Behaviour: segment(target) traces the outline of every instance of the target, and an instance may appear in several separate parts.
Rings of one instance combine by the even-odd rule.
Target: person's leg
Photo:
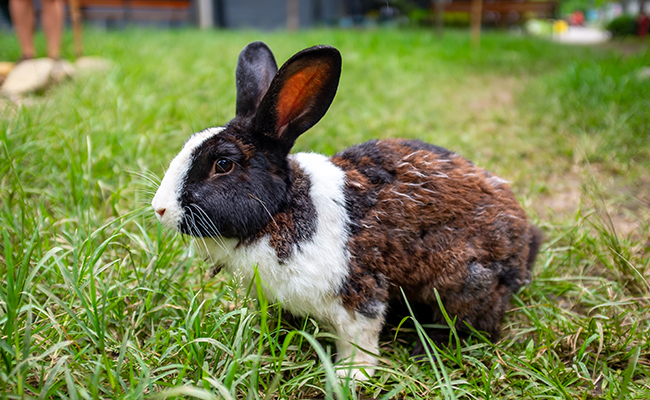
[[[43,30],[46,36],[47,48],[47,56],[51,58],[59,58],[64,17],[64,0],[42,0],[42,9],[41,18]]]
[[[33,42],[34,23],[35,23],[34,9],[32,4],[32,0],[10,0],[10,12],[13,26],[21,48],[22,57],[29,58],[33,58],[35,55],[35,50]]]

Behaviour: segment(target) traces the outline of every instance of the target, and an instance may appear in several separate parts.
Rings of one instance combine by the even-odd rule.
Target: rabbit
[[[262,42],[252,42],[241,51],[236,68],[236,117],[222,127],[209,128],[192,135],[170,164],[151,204],[162,226],[194,237],[194,249],[210,262],[249,285],[258,275],[265,297],[297,316],[311,316],[335,332],[339,376],[365,380],[374,373],[379,353],[378,339],[388,315],[406,300],[417,307],[424,319],[445,324],[435,292],[460,331],[468,325],[487,334],[492,341],[500,339],[501,323],[512,294],[531,281],[531,270],[542,240],[541,232],[532,225],[506,182],[451,151],[421,141],[397,139],[371,140],[330,157],[312,153],[289,154],[295,140],[323,117],[335,97],[343,63],[337,49],[324,45],[307,48],[294,55],[278,70],[272,51]]]

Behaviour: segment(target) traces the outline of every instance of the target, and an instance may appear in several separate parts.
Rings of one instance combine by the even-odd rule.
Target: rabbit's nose
[[[163,216],[166,210],[165,208],[161,208],[154,211],[161,217]]]

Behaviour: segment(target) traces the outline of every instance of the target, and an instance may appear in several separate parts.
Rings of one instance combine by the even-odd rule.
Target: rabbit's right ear
[[[248,44],[240,53],[236,70],[236,87],[237,91],[236,108],[236,115],[242,117],[251,115],[255,113],[263,97],[267,91],[278,68],[273,54],[269,47],[264,43],[259,41]]]
[[[342,60],[339,51],[332,47],[320,45],[308,48],[297,53],[288,60],[275,75],[267,92],[261,102],[254,118],[255,126],[259,134],[277,143],[284,156],[288,154],[296,139],[320,120],[325,114],[334,99],[338,86],[341,73]]]

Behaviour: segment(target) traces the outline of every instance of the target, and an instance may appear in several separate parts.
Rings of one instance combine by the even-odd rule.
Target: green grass
[[[319,31],[280,33],[125,30],[109,32],[85,31],[85,53],[111,59],[115,66],[107,73],[81,76],[26,100],[24,107],[0,103],[0,337],[0,393],[9,398],[125,398],[191,396],[199,398],[335,398],[492,399],[500,398],[650,399],[650,177],[650,80],[639,80],[637,70],[650,64],[648,47],[625,57],[610,49],[574,47],[496,33],[485,34],[479,51],[471,51],[466,34],[450,32],[441,40],[428,31]],[[221,276],[211,278],[209,265],[193,258],[186,239],[160,229],[148,204],[165,167],[192,132],[228,121],[234,114],[234,69],[238,53],[247,42],[263,39],[271,46],[280,62],[308,45],[327,43],[341,49],[344,61],[340,90],[327,116],[297,142],[296,149],[330,154],[370,138],[398,136],[423,139],[458,152],[511,181],[520,201],[547,236],[532,282],[517,295],[504,323],[504,337],[496,346],[475,338],[460,348],[435,349],[436,357],[416,364],[409,357],[414,332],[383,337],[380,369],[373,379],[351,388],[333,378],[330,354],[334,351],[332,337],[313,320],[282,320],[277,306],[251,300],[248,292]],[[0,59],[16,59],[19,51],[12,35],[0,35]],[[65,52],[72,50],[71,38],[66,35]]]

